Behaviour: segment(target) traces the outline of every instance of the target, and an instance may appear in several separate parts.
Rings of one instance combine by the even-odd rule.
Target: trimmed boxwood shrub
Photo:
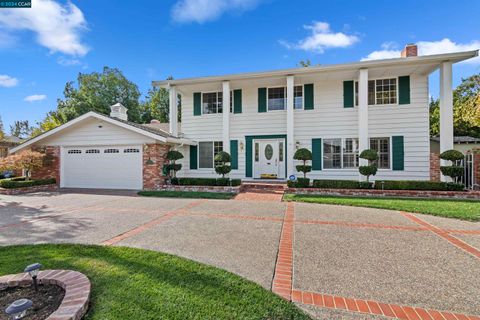
[[[340,189],[370,189],[372,184],[373,183],[365,182],[361,182],[353,180],[313,180],[313,187],[316,188]]]
[[[310,179],[308,178],[297,178],[297,180],[295,181],[290,181],[292,180],[287,181],[287,186],[290,188],[309,188],[310,186]]]
[[[461,177],[464,175],[464,168],[461,166],[441,166],[440,169],[443,175],[451,177],[453,179]]]
[[[416,190],[439,191],[464,191],[464,184],[452,183],[441,182],[429,181],[412,181],[406,180],[400,181],[382,180],[384,181],[376,180],[374,188],[377,189],[382,190],[382,185],[384,190]]]
[[[8,189],[21,188],[29,187],[33,186],[44,185],[55,184],[57,179],[53,178],[48,179],[30,180],[26,181],[24,177],[23,178],[22,176],[23,180],[19,180],[18,177],[16,180],[12,179],[4,179],[0,180],[0,187]]]
[[[172,180],[172,184],[174,185],[207,186],[238,186],[242,183],[240,179],[218,178],[177,178],[176,180]]]

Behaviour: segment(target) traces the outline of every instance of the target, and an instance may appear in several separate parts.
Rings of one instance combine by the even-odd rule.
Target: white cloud
[[[178,0],[172,8],[171,15],[173,19],[178,22],[193,22],[202,23],[219,18],[223,13],[235,11],[236,13],[241,12],[255,8],[261,0]]]
[[[356,35],[348,35],[342,32],[334,32],[330,29],[330,25],[325,22],[314,21],[311,25],[304,25],[305,30],[310,30],[311,34],[305,38],[295,43],[290,43],[281,39],[279,42],[288,49],[296,49],[321,53],[330,48],[345,48],[351,46],[360,40]]]
[[[39,101],[43,100],[47,98],[47,96],[43,94],[33,94],[35,95],[31,95],[24,98],[24,101],[31,102]]]
[[[52,0],[36,0],[32,2],[32,9],[2,9],[0,12],[0,26],[6,30],[12,35],[14,31],[23,30],[28,30],[35,33],[37,42],[41,45],[49,49],[51,53],[58,52],[70,55],[79,56],[85,55],[89,49],[80,39],[80,35],[82,31],[86,30],[86,21],[81,10],[71,2],[62,5]]]
[[[475,40],[468,43],[456,43],[446,37],[445,39],[438,41],[420,41],[416,43],[418,47],[418,55],[430,55],[465,51],[476,50],[480,49],[480,40]],[[382,50],[374,51],[362,59],[362,61],[367,60],[398,58],[400,57],[401,51],[388,46],[388,43],[384,43],[382,46]],[[466,60],[465,63],[476,64],[480,64],[480,58],[478,57],[472,59]]]
[[[61,56],[57,59],[57,63],[63,66],[71,66],[80,65],[81,63],[81,61],[77,59],[69,59],[62,56]]]
[[[0,75],[0,87],[13,87],[17,85],[18,83],[18,79],[15,78],[7,75]]]

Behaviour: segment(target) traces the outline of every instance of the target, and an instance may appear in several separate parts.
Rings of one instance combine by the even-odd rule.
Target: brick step
[[[245,192],[279,192],[283,193],[286,190],[287,186],[285,183],[281,182],[246,182],[242,183],[242,190]]]

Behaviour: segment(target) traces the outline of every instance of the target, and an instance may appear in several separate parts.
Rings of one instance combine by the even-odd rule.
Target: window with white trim
[[[119,149],[106,149],[105,148],[104,153],[119,153]]]
[[[268,111],[282,110],[286,110],[287,100],[287,87],[274,87],[268,88],[267,97],[267,103]],[[303,86],[294,86],[294,109],[303,109]]]
[[[323,146],[323,156],[324,168],[327,169],[337,168],[341,168],[341,153],[342,139],[324,139]]]
[[[98,149],[89,149],[84,152],[87,154],[96,154],[100,153],[100,150]]]
[[[357,138],[347,138],[343,139],[339,138],[333,139],[323,139],[323,160],[324,168],[327,169],[357,168],[359,164],[359,147]]]
[[[202,113],[205,114],[211,114],[222,113],[223,111],[223,92],[209,92],[205,93],[202,93]],[[233,91],[230,91],[230,112],[232,112],[233,104]]]
[[[199,142],[199,168],[207,168],[211,169],[218,163],[215,163],[214,159],[215,155],[219,153],[221,151],[223,151],[223,142],[221,141],[217,141],[213,142]]]
[[[390,167],[390,138],[388,137],[383,137],[379,138],[371,138],[370,141],[370,149],[376,150],[378,154],[377,167],[380,169],[389,169]]]
[[[368,80],[368,105],[374,105],[397,104],[397,78],[390,78],[388,79],[384,79]],[[355,104],[358,105],[359,101],[358,91],[359,87],[358,81],[355,81]]]
[[[72,150],[68,150],[67,153],[70,154],[78,154],[82,153],[82,151],[77,149],[70,149]]]
[[[126,153],[138,153],[141,151],[137,148],[126,148],[128,149],[124,149],[123,152]]]

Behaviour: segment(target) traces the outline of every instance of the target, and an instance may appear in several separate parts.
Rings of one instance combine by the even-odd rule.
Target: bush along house
[[[453,148],[452,64],[478,56],[478,51],[462,52],[418,57],[416,45],[408,45],[399,58],[261,72],[161,81],[153,81],[154,86],[168,89],[170,93],[170,124],[166,128],[157,123],[140,125],[128,122],[126,109],[120,105],[112,106],[110,117],[90,112],[59,127],[30,140],[15,148],[13,152],[32,147],[43,147],[59,159],[53,169],[62,187],[114,188],[121,189],[155,189],[165,182],[162,169],[168,149],[180,150],[184,157],[176,162],[183,166],[176,176],[194,178],[219,178],[215,170],[215,155],[222,150],[231,154],[231,178],[249,180],[265,178],[283,180],[292,175],[303,176],[295,167],[303,162],[293,158],[297,149],[306,148],[312,152],[310,179],[363,180],[357,167],[368,164],[368,160],[359,158],[359,154],[365,149],[375,149],[378,154],[378,172],[370,180],[430,180],[429,94],[428,89],[428,76],[436,70],[440,70],[440,152]],[[181,124],[177,123],[177,95],[181,95]]]

